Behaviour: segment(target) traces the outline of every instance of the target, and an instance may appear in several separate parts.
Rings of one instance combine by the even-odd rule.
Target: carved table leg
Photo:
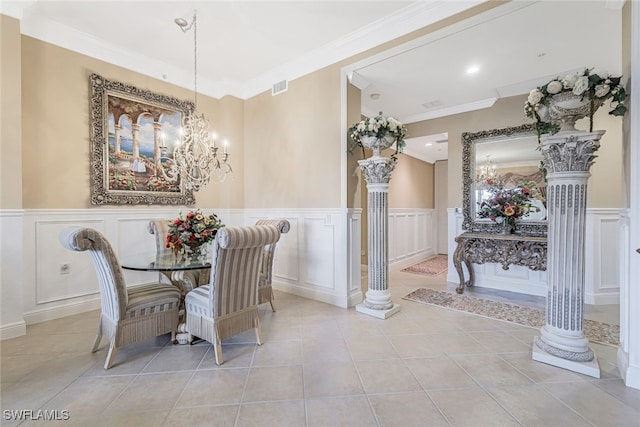
[[[456,289],[456,293],[462,294],[464,290],[465,280],[464,273],[461,262],[464,260],[466,264],[467,262],[464,258],[464,242],[458,241],[458,244],[454,252],[453,257],[453,263],[456,270],[459,276],[460,284]]]
[[[469,280],[465,282],[466,287],[470,287],[474,285],[474,272],[473,270],[471,261],[469,260],[465,257],[464,260],[465,264],[467,267],[469,275]]]

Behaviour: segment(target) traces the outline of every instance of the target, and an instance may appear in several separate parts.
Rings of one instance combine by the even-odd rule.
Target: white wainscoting
[[[16,209],[5,209],[0,212],[0,331],[0,340],[12,338],[26,334],[26,323],[23,316],[23,248],[23,223],[24,211]]]
[[[603,209],[587,208],[585,246],[585,304],[619,304],[620,292],[620,277],[619,273],[620,247],[620,221],[621,209]],[[522,266],[511,266],[505,272],[499,264],[488,263],[483,265],[473,264],[475,275],[475,286],[509,291],[540,296],[547,296],[547,281],[546,272],[532,271]],[[462,227],[463,214],[460,208],[448,209],[449,225],[448,233],[449,237],[449,253],[453,254],[456,248],[455,237],[463,232]],[[453,265],[452,256],[450,256],[447,277],[448,282],[459,284],[459,277]]]
[[[588,209],[586,219],[585,254],[585,304],[620,304],[620,285],[621,281],[619,261],[621,257],[620,247],[622,219],[621,214],[623,209]]]
[[[396,208],[394,209],[389,209],[388,217],[389,225],[389,265],[401,268],[412,264],[428,257],[436,254],[437,234],[435,215],[434,209],[422,209]]]
[[[244,210],[246,224],[254,224],[258,219],[275,218],[284,218],[290,222],[291,228],[288,233],[282,235],[277,248],[274,262],[273,285],[275,289],[342,307],[351,307],[361,302],[363,297],[360,287],[360,209],[288,209],[252,210]]]
[[[0,210],[2,230],[2,289],[0,338],[5,339],[25,334],[27,325],[100,308],[96,275],[88,253],[70,251],[63,248],[58,241],[59,231],[69,226],[83,226],[95,228],[106,236],[120,260],[137,253],[155,251],[155,237],[146,231],[149,219],[172,219],[189,207],[143,207],[139,208],[102,208],[67,210]],[[274,269],[274,288],[343,307],[354,306],[362,300],[360,288],[360,209],[322,209],[226,210],[202,208],[204,212],[215,211],[226,225],[252,224],[260,218],[287,218],[291,223],[290,233],[283,235],[278,247]],[[133,285],[157,280],[157,273],[124,270],[127,283]]]

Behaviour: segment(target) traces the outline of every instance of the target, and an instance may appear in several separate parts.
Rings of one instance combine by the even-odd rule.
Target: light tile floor
[[[252,331],[223,342],[224,365],[216,366],[211,346],[205,342],[192,346],[171,345],[166,336],[120,349],[112,369],[104,371],[105,343],[99,353],[90,353],[99,312],[92,312],[29,326],[26,336],[0,342],[2,425],[46,425],[44,421],[7,421],[7,410],[67,410],[70,420],[56,424],[68,426],[468,426],[640,426],[640,390],[625,388],[615,365],[616,348],[593,344],[603,374],[599,380],[531,360],[531,342],[537,330],[400,299],[417,288],[453,289],[444,276],[430,277],[392,270],[390,292],[402,311],[385,320],[282,293],[276,293],[277,313],[272,313],[267,303],[261,307],[265,345],[256,346]],[[614,319],[609,310],[597,309]]]

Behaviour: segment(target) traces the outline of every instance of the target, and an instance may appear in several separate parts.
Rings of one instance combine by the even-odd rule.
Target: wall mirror
[[[533,199],[533,206],[538,208],[538,212],[531,212],[517,221],[516,233],[530,235],[545,235],[547,231],[546,210],[546,183],[540,167],[542,159],[533,125],[527,124],[521,126],[462,134],[463,152],[463,213],[464,217],[462,228],[468,231],[475,231],[489,233],[497,233],[500,229],[499,225],[487,218],[478,217],[478,209],[481,202],[489,197],[488,183],[509,188],[524,182],[537,189],[542,197]]]

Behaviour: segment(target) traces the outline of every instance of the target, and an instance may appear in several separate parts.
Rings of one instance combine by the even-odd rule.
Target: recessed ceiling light
[[[369,95],[372,100],[376,100],[380,98],[380,94],[378,93],[373,93]]]
[[[431,146],[434,144],[430,143],[426,143],[425,146]]]
[[[471,66],[466,70],[467,74],[474,74],[478,72],[479,72],[480,68],[477,66]]]

